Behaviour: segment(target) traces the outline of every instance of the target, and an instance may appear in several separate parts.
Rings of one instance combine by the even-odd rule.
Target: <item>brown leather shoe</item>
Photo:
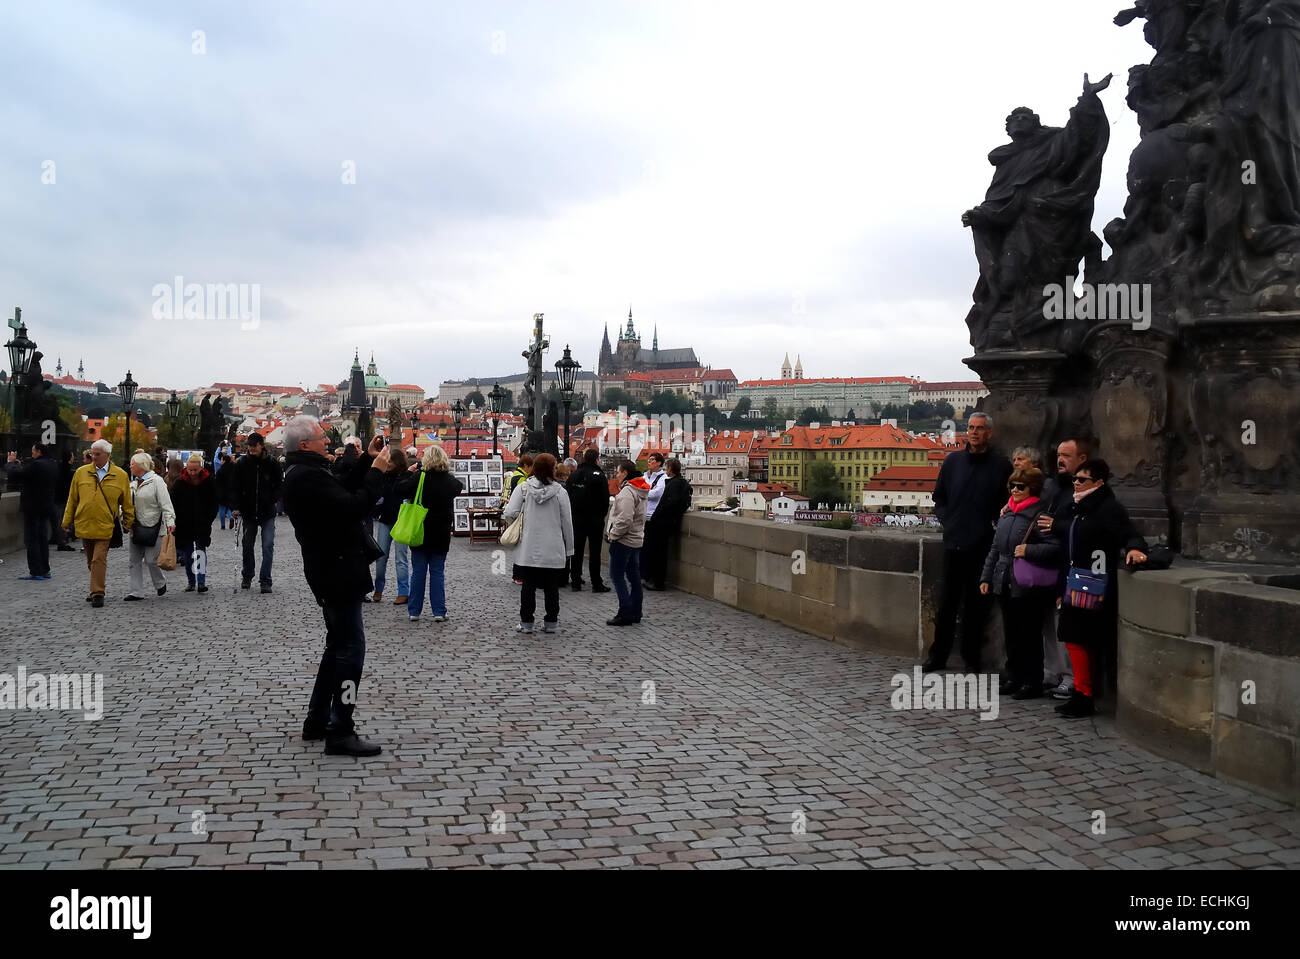
[[[382,592],[375,592],[370,600],[370,601],[374,603],[378,603],[382,601],[383,596]]]
[[[406,605],[408,601],[408,597],[406,596],[400,595],[395,598],[393,605]]]

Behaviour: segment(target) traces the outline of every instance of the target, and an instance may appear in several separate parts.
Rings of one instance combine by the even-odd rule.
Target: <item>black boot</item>
[[[1094,715],[1095,710],[1093,697],[1080,693],[1076,690],[1071,700],[1066,703],[1064,708],[1057,708],[1063,717],[1069,719],[1082,718]]]

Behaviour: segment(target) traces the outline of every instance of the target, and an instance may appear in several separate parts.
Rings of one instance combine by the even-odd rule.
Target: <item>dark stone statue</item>
[[[1064,128],[1044,127],[1033,110],[1020,106],[1007,117],[1006,128],[1012,142],[993,150],[988,157],[996,171],[983,203],[963,214],[962,223],[971,228],[980,272],[967,322],[976,351],[996,349],[1054,349],[1061,336],[1060,321],[1045,318],[1044,286],[1071,283],[1081,259],[1099,260],[1101,246],[1090,225],[1110,128],[1098,94],[1109,86],[1110,76],[1094,84],[1085,75],[1083,91]]]

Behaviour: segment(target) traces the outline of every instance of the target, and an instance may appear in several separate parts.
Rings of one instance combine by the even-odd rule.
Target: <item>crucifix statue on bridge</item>
[[[542,354],[549,346],[549,340],[543,336],[543,313],[534,314],[534,337],[528,347],[521,355],[528,360],[528,372],[525,384],[525,389],[529,402],[528,430],[529,435],[523,446],[530,451],[533,443],[538,442],[543,432],[542,389]]]

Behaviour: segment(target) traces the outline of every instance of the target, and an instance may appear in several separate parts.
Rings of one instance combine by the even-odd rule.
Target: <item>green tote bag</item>
[[[424,530],[424,523],[428,510],[420,504],[422,500],[422,491],[425,474],[422,469],[413,502],[401,504],[396,522],[391,531],[391,539],[409,546],[419,546],[423,544]]]

